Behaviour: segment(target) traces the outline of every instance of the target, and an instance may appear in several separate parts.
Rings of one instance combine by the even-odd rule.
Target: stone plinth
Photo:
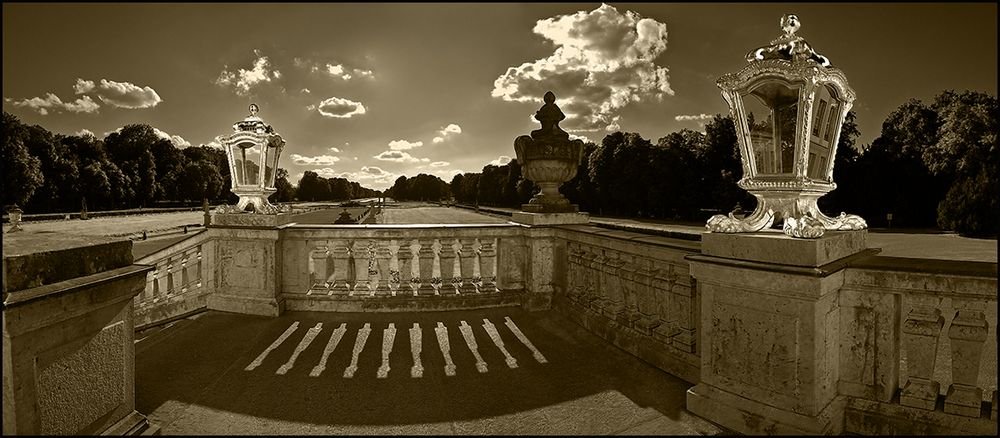
[[[248,314],[278,316],[284,311],[284,301],[280,293],[281,277],[281,244],[279,238],[279,226],[290,222],[290,214],[265,215],[261,214],[237,213],[233,214],[216,214],[213,218],[213,225],[209,231],[215,242],[215,254],[214,289],[207,301],[209,309]]]
[[[589,223],[589,214],[580,212],[572,213],[537,213],[523,211],[512,213],[512,221],[528,225],[535,226],[561,225],[584,224]]]
[[[827,231],[821,239],[800,239],[787,237],[779,230],[769,230],[753,233],[732,234],[720,233],[706,233],[702,235],[702,254],[725,258],[796,266],[817,267],[860,252],[867,248],[867,230],[851,231]],[[747,236],[755,237],[749,240]]]
[[[151,266],[131,265],[131,242],[48,233],[26,233],[15,237],[4,237],[3,379],[3,433],[56,435],[136,432],[149,426],[146,418],[135,411],[133,298],[143,290]]]
[[[795,239],[779,233],[723,234],[706,233],[703,237],[703,255],[689,256],[692,276],[696,277],[701,310],[701,383],[688,391],[687,410],[743,434],[840,434],[844,427],[845,398],[837,394],[840,320],[838,292],[844,283],[844,270],[829,264],[864,251],[865,231],[829,233],[818,239]]]

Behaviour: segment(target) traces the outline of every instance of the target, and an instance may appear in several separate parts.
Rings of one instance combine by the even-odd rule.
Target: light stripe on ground
[[[462,320],[460,326],[460,330],[470,350],[476,359],[476,368],[481,373],[485,373],[488,371],[486,362],[482,358],[478,350],[478,346],[475,339],[474,334],[472,331],[472,327],[468,325],[466,321]]]
[[[442,322],[437,322],[437,326],[435,329],[435,333],[443,356],[446,363],[444,368],[446,376],[454,376],[456,372],[456,367],[450,355],[450,346],[448,338],[448,333],[447,329]]]
[[[413,365],[411,369],[411,378],[420,378],[423,374],[423,369],[421,360],[422,344],[422,333],[418,323],[414,323],[412,328],[409,329],[411,350],[413,361]]]
[[[325,370],[327,361],[329,356],[335,349],[339,343],[343,335],[346,331],[346,323],[342,323],[338,328],[334,330],[324,350],[319,363],[314,367],[310,373],[310,376],[317,377]]]
[[[296,321],[289,326],[283,334],[279,336],[276,340],[245,368],[245,371],[251,371],[260,366],[269,353],[282,344],[297,328],[300,322]]]
[[[352,378],[357,370],[357,366],[359,355],[364,348],[369,334],[371,331],[369,323],[365,323],[363,328],[359,329],[353,350],[351,363],[345,370],[343,376],[345,378]]]
[[[505,318],[505,324],[525,346],[531,350],[535,359],[540,363],[547,363],[547,359],[542,354],[521,331],[511,319],[509,316]]]
[[[396,331],[394,323],[389,323],[388,328],[383,330],[382,357],[382,362],[377,372],[377,378],[386,378],[389,371],[390,371],[389,360],[389,356],[391,353],[393,347]]]
[[[322,329],[322,322],[316,324],[314,327],[309,329],[295,349],[287,362],[279,367],[275,374],[283,375],[287,373],[288,370],[292,369],[297,358],[311,343],[320,332]]]
[[[515,358],[511,356],[505,347],[503,342],[496,328],[489,320],[484,318],[484,322],[483,326],[486,331],[495,344],[500,350],[505,357],[505,360],[508,367],[512,369],[517,367],[517,362]]]

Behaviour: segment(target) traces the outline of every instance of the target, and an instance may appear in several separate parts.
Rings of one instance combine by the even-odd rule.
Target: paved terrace
[[[363,314],[290,312],[276,318],[247,316],[210,311],[136,334],[136,408],[160,426],[163,434],[574,434],[713,435],[726,432],[685,410],[685,391],[692,385],[659,370],[618,349],[552,311],[529,313],[515,307],[482,310],[426,313]],[[411,373],[416,354],[423,368],[420,378]],[[453,376],[445,369],[449,358],[454,365]]]

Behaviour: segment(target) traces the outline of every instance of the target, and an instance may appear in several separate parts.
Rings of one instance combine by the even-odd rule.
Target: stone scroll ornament
[[[532,181],[542,189],[526,204],[521,205],[523,211],[537,213],[574,213],[578,211],[577,207],[569,202],[558,190],[561,184],[573,178],[582,159],[584,145],[582,140],[569,140],[569,134],[561,129],[557,124],[566,117],[555,103],[555,95],[550,90],[543,96],[544,104],[536,113],[534,118],[542,124],[541,129],[535,130],[528,135],[523,135],[516,138],[514,144],[517,159],[521,166],[524,177]]]
[[[858,230],[868,228],[865,220],[859,216],[843,213],[836,217],[828,217],[819,210],[816,200],[836,188],[833,178],[833,160],[817,174],[809,169],[806,157],[810,152],[812,115],[818,105],[814,105],[818,91],[823,87],[833,90],[839,103],[836,123],[832,124],[834,135],[829,144],[829,157],[835,157],[841,125],[855,98],[855,92],[849,87],[842,71],[832,67],[829,59],[816,53],[806,40],[794,34],[801,26],[798,16],[789,14],[782,17],[780,23],[783,34],[768,45],[751,51],[745,56],[749,64],[740,71],[722,76],[717,83],[730,107],[733,118],[736,122],[743,172],[743,177],[737,184],[757,198],[756,210],[744,218],[737,218],[733,214],[712,216],[706,223],[707,231],[722,233],[737,233],[756,232],[770,227],[777,221],[783,221],[783,234],[800,238],[819,238],[828,230]],[[748,123],[748,117],[744,104],[744,97],[755,98],[752,94],[773,84],[783,85],[800,91],[795,103],[800,106],[795,126],[795,158],[792,173],[771,173],[758,168],[754,160],[757,154],[766,153],[767,143],[754,144]],[[763,151],[754,149],[763,146]]]

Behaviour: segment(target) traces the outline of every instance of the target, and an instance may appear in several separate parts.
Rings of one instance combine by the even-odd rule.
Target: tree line
[[[872,227],[887,227],[890,213],[892,226],[912,227],[936,227],[969,236],[995,237],[1000,226],[1000,207],[996,196],[1000,169],[1000,154],[997,143],[997,97],[986,93],[943,91],[929,105],[913,98],[890,113],[884,122],[879,136],[870,144],[859,147],[857,140],[860,134],[854,111],[849,112],[842,127],[835,159],[834,180],[839,187],[819,200],[819,207],[831,217],[846,212],[862,215]],[[686,129],[659,138],[655,143],[635,133],[614,132],[597,144],[588,142],[576,176],[559,190],[582,210],[598,214],[704,222],[712,214],[732,211],[738,206],[748,214],[756,205],[756,200],[735,184],[743,176],[734,122],[731,117],[718,115],[706,123],[704,133]],[[533,183],[522,178],[519,162],[512,160],[507,165],[486,165],[481,172],[456,175],[446,187],[457,202],[515,208],[528,201],[537,190]],[[397,189],[403,176],[391,190],[433,200],[436,192],[418,193]]]
[[[348,200],[358,198],[367,198],[381,196],[381,192],[363,187],[358,183],[339,177],[325,178],[312,171],[306,171],[300,179],[298,186],[290,188],[297,200],[305,201]]]
[[[208,200],[214,203],[235,203],[238,197],[231,192],[231,175],[225,151],[204,145],[178,148],[169,140],[158,135],[153,127],[143,124],[130,124],[108,134],[102,139],[92,135],[65,135],[53,133],[40,126],[23,124],[15,115],[3,112],[3,127],[4,136],[0,157],[3,185],[3,205],[19,205],[26,213],[39,213],[80,211],[84,206],[91,210],[135,208]],[[377,192],[341,178],[317,179],[314,172],[305,172],[310,178],[303,177],[307,200],[324,200],[374,196]],[[287,169],[279,168],[276,173],[274,202],[286,202],[295,199],[297,189],[289,182]],[[246,162],[251,174],[257,171],[255,163]],[[317,195],[312,189],[322,185],[326,188]]]

